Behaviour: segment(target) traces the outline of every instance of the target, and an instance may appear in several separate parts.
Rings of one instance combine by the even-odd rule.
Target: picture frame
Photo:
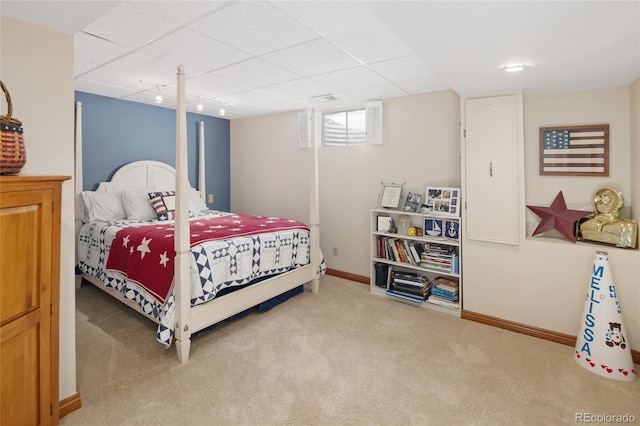
[[[540,143],[539,148],[539,175],[562,176],[596,176],[609,177],[609,124],[597,124],[595,125],[540,127],[539,132]]]
[[[399,209],[402,192],[404,184],[388,183],[383,182],[381,190],[379,197],[379,207],[393,209]]]
[[[460,228],[459,221],[455,220],[444,220],[443,229],[442,228],[443,236],[449,239],[456,240],[460,240],[460,231],[459,233]]]
[[[408,230],[411,226],[411,217],[408,215],[399,214],[397,218],[397,233],[399,234],[406,235],[408,234]]]
[[[424,218],[424,228],[423,235],[430,237],[443,237],[443,221],[440,219],[436,219]]]
[[[421,206],[420,211],[422,213],[428,213],[438,215],[459,217],[461,204],[461,189],[452,187],[427,187],[425,195],[425,203]]]
[[[394,227],[394,223],[392,217],[388,216],[378,216],[377,219],[377,231],[382,232],[391,233]]]
[[[421,206],[422,194],[417,192],[407,192],[403,209],[404,212],[418,212]]]

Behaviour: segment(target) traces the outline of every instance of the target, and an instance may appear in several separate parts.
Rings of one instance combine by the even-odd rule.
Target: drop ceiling
[[[227,119],[232,119],[294,110],[342,107],[367,101],[451,89],[463,96],[490,95],[520,90],[526,93],[559,92],[629,85],[640,76],[640,1],[499,1],[411,1],[118,1],[4,1],[0,2],[1,14],[74,35],[75,52],[75,87],[78,91],[154,105],[158,91],[163,97],[162,107],[175,108],[175,74],[178,63],[185,66],[188,110],[196,113],[196,104],[203,103],[203,114],[217,116],[224,107]],[[525,72],[508,74],[498,70],[507,63],[527,63],[530,67]]]

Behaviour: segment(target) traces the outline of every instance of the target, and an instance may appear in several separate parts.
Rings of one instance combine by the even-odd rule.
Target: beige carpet
[[[598,415],[633,415],[640,423],[640,381],[622,382],[600,377],[578,366],[572,357],[573,348],[463,320],[457,317],[369,295],[368,286],[325,275],[316,296],[305,286],[305,292],[265,313],[254,313],[194,337],[189,362],[180,366],[173,345],[168,351],[155,341],[155,325],[90,285],[77,290],[77,329],[78,387],[83,407],[60,420],[61,425],[262,425],[277,424],[300,425],[545,425],[575,424],[577,412]]]

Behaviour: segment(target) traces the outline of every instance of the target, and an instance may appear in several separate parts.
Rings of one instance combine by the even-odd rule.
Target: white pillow
[[[150,201],[148,193],[154,190],[152,187],[135,191],[124,191],[122,194],[122,199],[126,216],[128,220],[152,220],[157,219],[157,214]]]
[[[192,212],[201,212],[208,209],[208,207],[204,201],[200,196],[199,192],[194,188],[190,186],[189,195],[189,210]]]
[[[123,206],[121,192],[107,192],[83,191],[81,195],[84,206],[84,222],[89,222],[99,220],[120,220],[126,218],[126,213]]]

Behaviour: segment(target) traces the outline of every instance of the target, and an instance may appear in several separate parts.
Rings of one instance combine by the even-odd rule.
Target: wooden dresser
[[[49,425],[58,423],[59,411],[59,311],[61,188],[63,181],[70,178],[63,176],[0,176],[0,425]]]

